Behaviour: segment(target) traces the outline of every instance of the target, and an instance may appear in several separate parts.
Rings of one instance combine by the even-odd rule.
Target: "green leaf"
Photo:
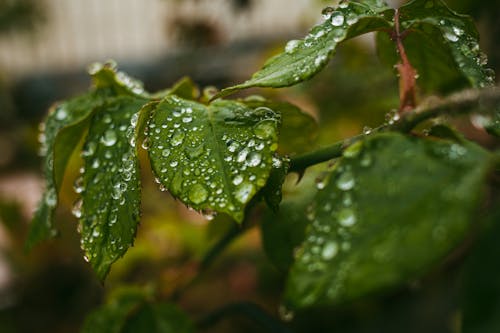
[[[195,331],[193,325],[187,316],[174,305],[167,303],[160,303],[158,304],[147,304],[136,314],[130,318],[124,327],[122,333],[135,333],[139,332],[156,333],[190,333]]]
[[[44,129],[41,135],[41,146],[40,151],[44,158],[43,165],[46,184],[46,188],[33,219],[26,244],[27,248],[30,249],[40,241],[55,236],[57,233],[53,221],[53,214],[58,201],[58,195],[63,179],[66,166],[74,150],[80,141],[86,130],[88,125],[88,119],[96,105],[100,104],[102,100],[99,92],[92,92],[59,104],[52,109],[44,123]]]
[[[263,68],[254,74],[251,79],[241,84],[222,90],[215,98],[231,94],[239,90],[254,87],[285,87],[294,85],[309,79],[323,69],[333,55],[338,43],[372,31],[391,28],[391,23],[384,17],[379,14],[385,11],[392,12],[383,2],[375,1],[360,2],[342,2],[334,11],[330,6],[323,11],[324,22],[314,27],[303,40],[295,40],[289,41],[283,52],[271,58],[264,64]]]
[[[489,226],[483,230],[483,234],[478,238],[474,248],[468,256],[464,270],[464,274],[462,302],[463,306],[462,327],[461,332],[468,333],[481,333],[496,332],[500,331],[500,267],[498,264],[498,259],[500,255],[500,243],[498,240],[500,236],[500,208],[500,198],[498,194],[489,207],[493,208],[487,219]]]
[[[82,201],[76,203],[74,210],[75,215],[80,218],[79,228],[82,237],[81,242],[82,248],[85,252],[85,257],[91,264],[99,278],[103,279],[107,274],[112,263],[122,256],[133,243],[139,218],[140,202],[140,178],[137,154],[134,142],[135,138],[135,124],[131,123],[132,116],[138,112],[146,100],[124,96],[109,100],[106,104],[98,109],[93,117],[82,155],[84,160],[84,169],[83,178],[77,181],[81,187],[76,191],[82,193]]]
[[[106,304],[103,305],[88,315],[82,328],[81,333],[118,333],[123,332],[123,329],[129,316],[136,311],[147,301],[148,297],[147,293],[139,289],[133,288],[121,288],[109,297]]]
[[[306,228],[309,223],[307,216],[312,211],[308,207],[310,202],[315,195],[317,191],[314,185],[314,178],[307,173],[298,185],[294,182],[291,186],[285,186],[284,190],[286,195],[284,200],[279,206],[279,210],[267,210],[262,219],[261,228],[261,232],[263,247],[266,254],[270,260],[281,272],[287,272],[293,262],[293,255],[294,251],[304,240]]]
[[[87,317],[83,327],[80,333],[124,333],[128,332],[167,333],[189,333],[194,332],[193,325],[185,314],[173,305],[165,302],[157,303],[153,303],[150,299],[150,292],[138,288],[128,287],[123,287],[113,292],[108,298],[106,303],[94,311]]]
[[[25,246],[29,249],[39,242],[57,235],[53,220],[54,211],[58,202],[58,195],[69,159],[87,131],[91,115],[96,108],[103,104],[106,99],[119,95],[137,96],[145,93],[142,89],[142,84],[130,78],[122,72],[117,71],[114,63],[109,62],[105,64],[93,64],[89,70],[93,80],[92,90],[88,93],[59,104],[50,111],[43,125],[44,130],[41,134],[42,140],[41,152],[44,157],[43,164],[46,188],[33,219]]]
[[[275,211],[278,211],[280,204],[282,200],[282,187],[288,172],[290,164],[290,160],[286,157],[274,156],[272,162],[273,167],[265,187],[261,190],[265,200],[269,207]]]
[[[223,212],[228,214],[238,221],[242,221],[244,214],[244,208],[251,199],[266,183],[272,168],[273,155],[277,148],[278,132],[280,117],[278,113],[268,108],[250,108],[239,102],[219,100],[207,106],[193,101],[184,100],[175,96],[168,96],[160,103],[152,114],[148,127],[147,140],[143,146],[148,147],[151,164],[159,182],[177,198],[186,204],[197,210]]]
[[[490,121],[486,121],[486,123],[485,128],[488,133],[493,136],[500,137],[500,107],[497,107],[494,114],[492,119]]]
[[[349,147],[331,175],[324,190],[319,191],[313,203],[314,209],[309,217],[311,224],[302,247],[298,251],[287,282],[285,296],[287,304],[293,308],[325,304],[336,304],[354,299],[382,289],[395,286],[420,275],[432,265],[445,257],[462,239],[468,229],[481,195],[481,189],[492,163],[492,155],[472,143],[462,144],[451,141],[409,137],[394,133],[387,133],[372,136]]]
[[[168,95],[176,95],[179,97],[190,100],[195,100],[199,97],[200,93],[199,89],[192,79],[188,77],[183,77],[174,84],[171,88],[155,93],[152,97],[161,99]]]
[[[400,8],[400,19],[401,31],[409,31],[403,42],[404,46],[410,62],[417,70],[419,77],[418,82],[420,87],[425,91],[431,91],[447,92],[466,87],[483,87],[492,85],[494,81],[494,73],[486,67],[486,57],[479,49],[479,37],[473,21],[469,16],[457,14],[447,7],[442,0],[414,0]],[[377,43],[379,54],[383,60],[393,66],[398,60],[395,46],[386,33],[379,33],[377,37]]]
[[[283,155],[291,155],[310,151],[315,142],[318,132],[318,126],[316,121],[313,117],[296,106],[286,102],[273,101],[267,100],[254,96],[241,101],[251,108],[266,107],[281,113],[281,125],[278,148],[278,152]]]

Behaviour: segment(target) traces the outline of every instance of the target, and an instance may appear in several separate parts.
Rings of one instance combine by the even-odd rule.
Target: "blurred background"
[[[38,126],[52,103],[84,92],[91,84],[85,68],[92,62],[114,59],[124,71],[143,81],[149,92],[166,88],[185,75],[191,76],[201,87],[214,85],[220,88],[245,80],[270,56],[282,50],[287,40],[302,37],[321,17],[321,8],[337,2],[318,0],[0,0],[0,332],[77,332],[87,313],[101,302],[106,292],[124,284],[154,285],[166,297],[193,274],[194,266],[206,249],[230,227],[232,222],[220,217],[208,224],[203,217],[186,209],[158,190],[145,167],[143,187],[143,216],[136,244],[114,267],[105,285],[101,285],[83,260],[76,230],[76,220],[70,213],[75,196],[69,181],[63,187],[57,220],[63,236],[26,254],[22,249],[30,219],[43,189],[38,151]],[[320,121],[320,130],[316,144],[320,145],[359,133],[366,126],[374,127],[384,121],[384,114],[398,106],[397,80],[392,69],[379,63],[373,44],[373,36],[369,35],[345,43],[327,69],[311,81],[292,88],[276,90],[251,90],[245,94],[258,93],[297,104]],[[417,282],[382,299],[365,300],[346,309],[325,309],[296,318],[293,323],[297,332],[323,331],[327,326],[333,331],[354,332],[458,332],[458,324],[456,267],[450,267],[447,271],[434,277],[423,287]],[[277,316],[283,276],[263,255],[259,231],[254,227],[233,245],[199,283],[190,288],[180,299],[180,305],[194,318],[228,302],[250,299]],[[474,16],[482,37],[481,46],[489,56],[490,66],[497,71],[500,61],[500,27],[497,23],[500,1],[446,0],[453,9]],[[239,318],[229,318],[206,332],[255,332],[256,328],[249,321]],[[467,129],[467,135],[487,145],[489,140],[460,120],[457,126]],[[78,165],[75,161],[68,175],[76,175]],[[141,156],[143,165],[147,164],[146,156]],[[395,6],[404,1],[389,1]]]

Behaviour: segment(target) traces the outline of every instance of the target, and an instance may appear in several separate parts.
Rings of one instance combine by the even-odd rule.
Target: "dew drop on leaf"
[[[333,12],[334,12],[334,8],[330,7],[327,7],[322,10],[322,15],[325,20],[326,20],[330,19]]]
[[[234,194],[235,198],[240,202],[242,203],[246,203],[253,191],[254,187],[252,184],[248,183],[242,183],[236,190]]]
[[[344,17],[342,13],[340,12],[336,12],[332,14],[331,20],[331,24],[334,26],[338,27],[343,25],[344,23]]]
[[[196,184],[191,187],[191,188],[188,195],[189,196],[189,200],[195,204],[199,204],[205,202],[207,198],[208,194],[208,193],[204,186],[200,184]]]
[[[101,142],[106,146],[113,146],[116,142],[117,141],[117,137],[115,131],[110,129],[111,130],[107,130],[101,138]]]
[[[251,152],[247,155],[246,160],[246,162],[248,166],[254,167],[258,166],[261,162],[262,158],[260,153],[256,152]]]
[[[348,227],[353,226],[356,222],[356,216],[354,210],[350,208],[344,208],[339,211],[338,215],[338,219],[341,226]]]
[[[327,242],[324,246],[322,250],[321,255],[324,260],[330,260],[334,258],[338,252],[338,246],[336,242],[330,241],[332,242]]]
[[[337,187],[342,190],[345,191],[351,190],[355,185],[355,179],[351,171],[347,171],[343,173],[342,173],[336,182]]]

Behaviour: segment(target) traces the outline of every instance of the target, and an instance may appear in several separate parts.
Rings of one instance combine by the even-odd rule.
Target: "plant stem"
[[[402,62],[396,65],[399,75],[400,108],[399,109],[400,114],[413,109],[416,105],[416,78],[417,72],[408,59],[404,46],[402,42],[407,33],[400,33],[399,13],[399,9],[395,9],[394,20],[395,29],[390,37],[396,44],[398,53]]]
[[[218,309],[202,318],[198,321],[197,326],[200,329],[211,327],[221,320],[233,315],[242,315],[249,318],[260,326],[264,331],[259,330],[259,332],[287,333],[291,333],[291,330],[280,321],[269,314],[259,306],[256,304],[248,302],[242,302],[240,303],[236,303],[230,304]]]
[[[457,116],[463,114],[471,113],[478,110],[479,108],[490,113],[494,113],[500,102],[500,89],[495,87],[479,90],[466,90],[452,95],[440,101],[433,101],[431,106],[424,103],[419,107],[405,113],[400,120],[392,124],[383,125],[374,129],[368,134],[358,135],[308,153],[292,157],[289,172],[300,172],[313,165],[336,158],[341,157],[344,150],[357,141],[375,133],[386,131],[396,131],[406,133],[410,132],[413,128],[422,122],[439,116],[446,115]]]

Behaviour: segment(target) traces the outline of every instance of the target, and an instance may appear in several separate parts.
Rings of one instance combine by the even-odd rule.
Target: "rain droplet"
[[[324,260],[330,260],[334,258],[338,252],[338,246],[336,242],[330,242],[326,243],[322,250],[321,255]]]
[[[353,175],[351,171],[344,171],[337,180],[336,183],[337,187],[341,190],[346,191],[351,190],[355,185],[355,180]]]
[[[459,39],[459,37],[455,34],[452,32],[448,31],[444,33],[445,38],[452,42],[457,42]]]
[[[170,149],[166,148],[162,150],[161,155],[164,157],[168,157],[170,154]]]
[[[171,139],[171,145],[174,146],[179,146],[183,142],[185,135],[185,134],[183,131],[177,130],[174,134]]]
[[[80,193],[84,192],[83,177],[78,177],[75,181],[73,185],[74,191],[79,194]]]
[[[326,20],[330,19],[333,12],[334,12],[334,8],[330,7],[327,7],[322,10],[322,15],[325,20]]]
[[[343,25],[344,21],[344,17],[342,13],[340,12],[336,12],[332,14],[331,20],[331,24],[334,26],[338,27]]]
[[[356,222],[356,216],[354,211],[350,208],[344,208],[340,210],[338,214],[338,219],[341,226],[348,227],[353,226]]]
[[[51,189],[48,189],[45,195],[45,203],[50,207],[55,207],[57,203],[57,197],[56,190],[53,188],[49,188]]]
[[[300,42],[299,40],[291,40],[286,44],[285,48],[285,52],[289,54],[295,53],[294,52],[297,48],[299,46]]]
[[[242,203],[246,203],[250,197],[254,189],[253,185],[249,183],[241,183],[234,193],[235,198],[240,202]]]
[[[274,136],[275,134],[275,122],[272,120],[263,120],[256,125],[254,129],[254,132],[257,137],[264,140]]]
[[[106,146],[112,146],[117,142],[117,138],[116,134],[114,130],[108,129],[101,138],[101,142]]]
[[[78,199],[73,205],[72,209],[72,213],[76,218],[80,218],[82,215],[82,207],[83,203],[82,199]]]
[[[463,35],[464,31],[464,30],[458,27],[454,26],[452,29],[454,33],[458,36],[459,36]]]
[[[57,111],[55,116],[57,120],[63,120],[67,117],[68,113],[67,113],[66,109],[62,108],[59,108]]]
[[[247,155],[246,160],[247,166],[254,167],[258,166],[261,162],[262,158],[260,153],[256,152],[251,152]]]
[[[243,177],[240,175],[238,175],[234,177],[232,182],[234,185],[238,185],[242,183],[243,181]]]
[[[189,117],[185,117],[182,119],[183,123],[190,123],[193,119],[192,117],[188,116]]]
[[[237,158],[237,162],[241,163],[245,161],[249,152],[250,151],[246,148],[243,148],[238,154]]]
[[[189,200],[195,204],[199,204],[205,202],[207,198],[208,194],[207,190],[200,184],[196,184],[191,187],[191,188],[188,195],[189,196]]]

